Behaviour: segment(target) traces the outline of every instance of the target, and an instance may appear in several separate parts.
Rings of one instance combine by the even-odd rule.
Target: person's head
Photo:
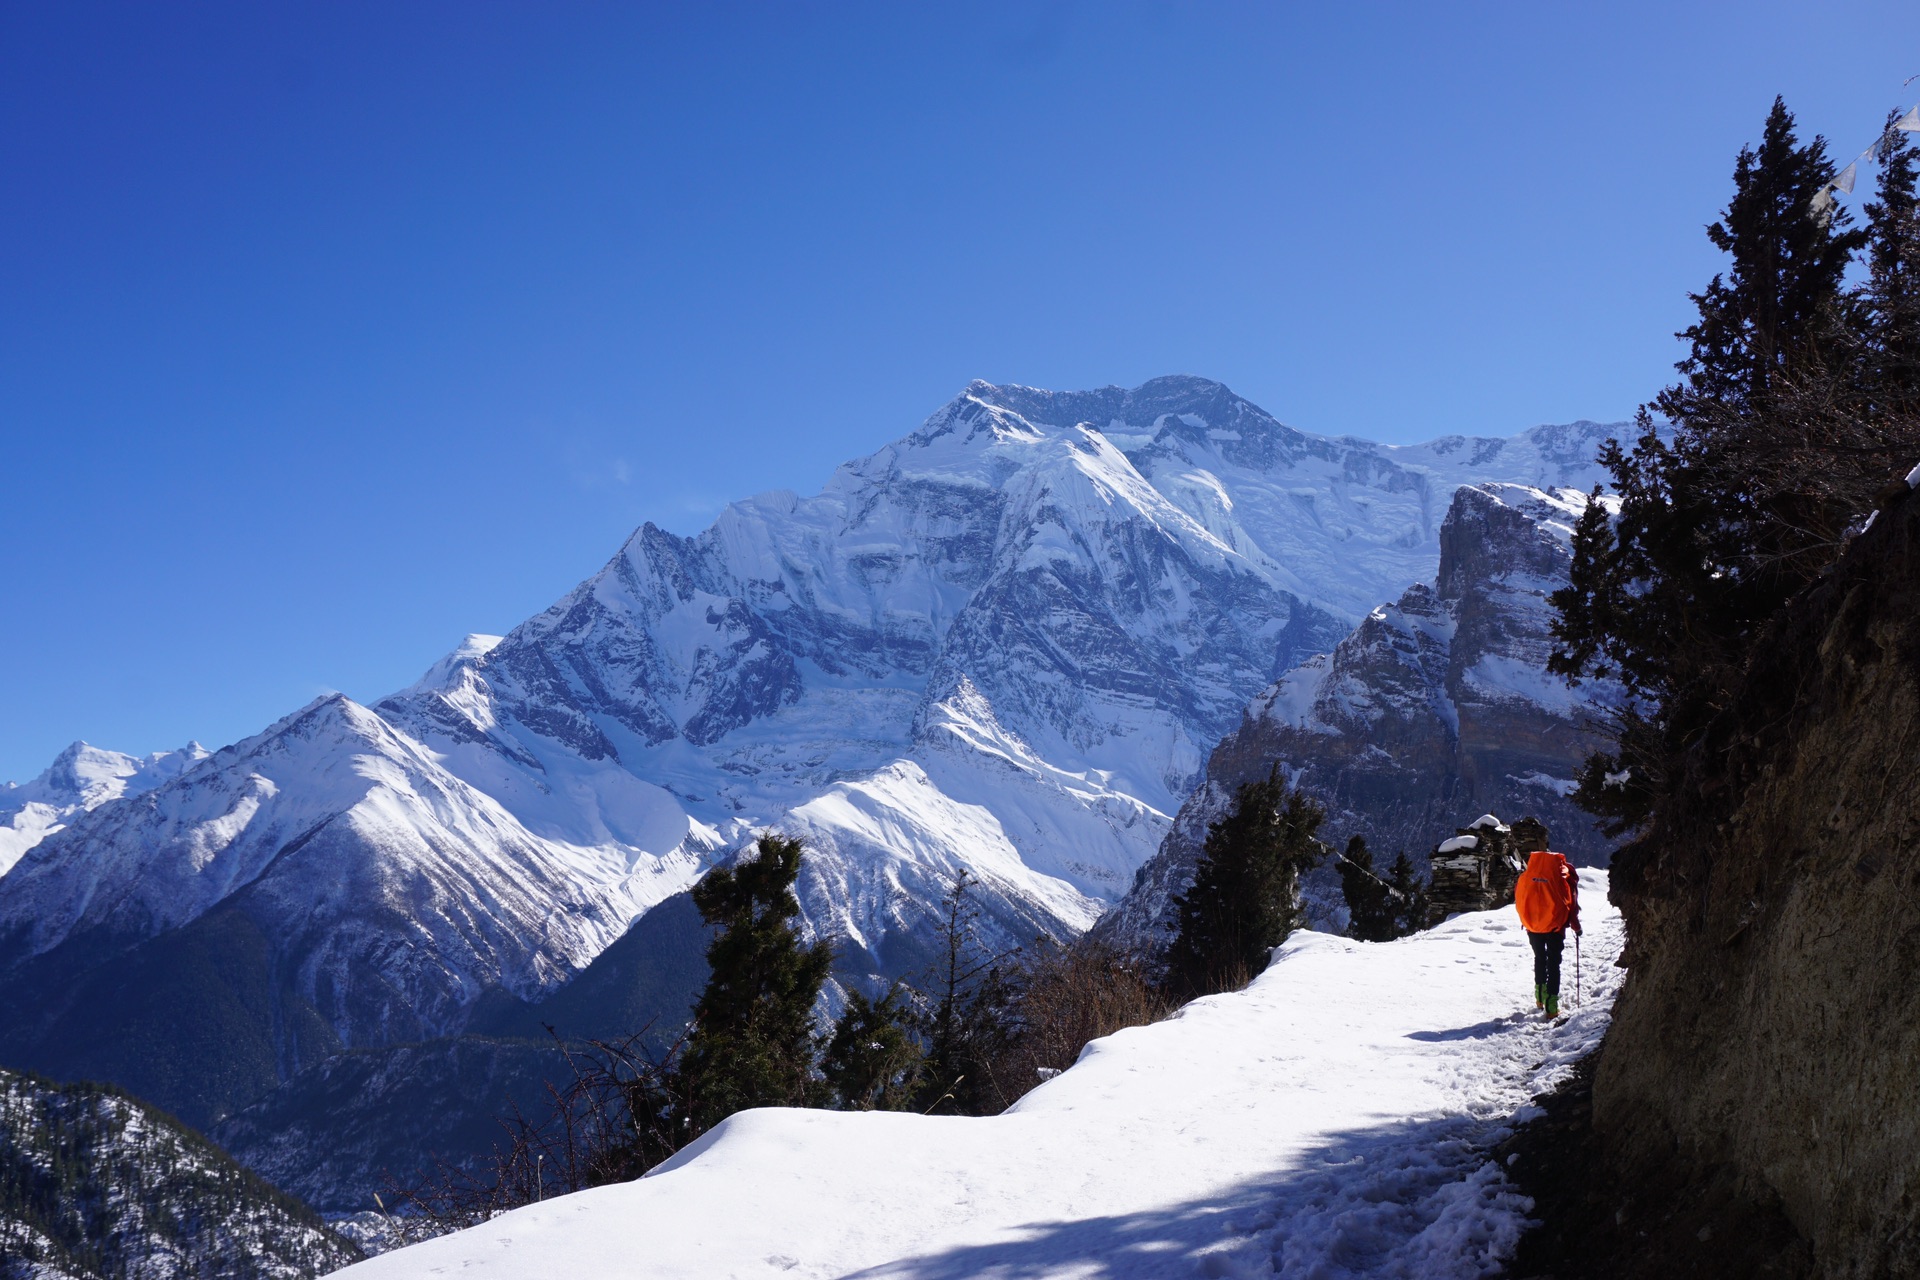
[[[1549,846],[1549,833],[1547,828],[1538,818],[1527,816],[1516,821],[1511,828],[1512,835],[1519,851],[1528,853],[1547,850]]]

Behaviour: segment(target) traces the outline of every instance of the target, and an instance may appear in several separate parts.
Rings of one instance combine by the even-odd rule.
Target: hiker
[[[1515,888],[1515,905],[1528,936],[1534,958],[1536,1008],[1543,1008],[1550,1019],[1558,1016],[1561,964],[1567,928],[1580,935],[1577,874],[1563,854],[1548,851],[1549,832],[1537,818],[1525,817],[1514,823],[1511,830],[1517,851],[1529,856]]]

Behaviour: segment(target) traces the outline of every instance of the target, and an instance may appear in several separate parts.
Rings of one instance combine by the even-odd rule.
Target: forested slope
[[[165,1115],[109,1088],[59,1084],[0,1069],[0,1277],[169,1280],[173,1277],[270,1277],[280,1280],[320,1275],[359,1259],[360,1250],[328,1230],[313,1212],[242,1168],[212,1144]]]

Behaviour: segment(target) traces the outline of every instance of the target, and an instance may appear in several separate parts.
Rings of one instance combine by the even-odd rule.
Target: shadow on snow
[[[1351,1277],[1443,1277],[1490,1275],[1513,1250],[1531,1206],[1487,1159],[1486,1149],[1511,1132],[1499,1121],[1450,1118],[1391,1122],[1374,1128],[1332,1134],[1288,1157],[1295,1167],[1246,1181],[1200,1199],[1147,1212],[1025,1224],[1003,1240],[902,1259],[852,1274],[864,1280],[963,1280],[1061,1275],[1104,1278],[1285,1276],[1329,1280]],[[1439,1035],[1459,1038],[1476,1027]]]

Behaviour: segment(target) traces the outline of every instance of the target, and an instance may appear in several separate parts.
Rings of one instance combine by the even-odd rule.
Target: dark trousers
[[[1564,947],[1565,929],[1544,933],[1528,932],[1527,936],[1533,950],[1535,979],[1536,984],[1544,985],[1550,993],[1557,995],[1560,989],[1562,956]]]

